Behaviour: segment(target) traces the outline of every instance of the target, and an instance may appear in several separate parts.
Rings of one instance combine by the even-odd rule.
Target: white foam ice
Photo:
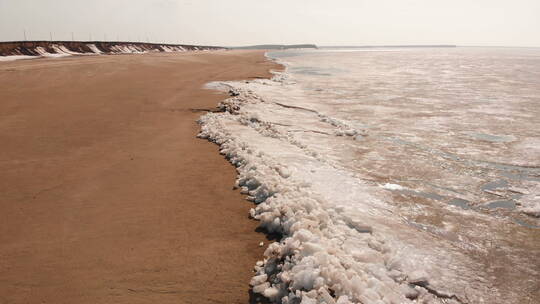
[[[402,190],[405,188],[400,185],[396,184],[387,183],[382,186],[384,189],[391,190]]]
[[[320,115],[307,111],[295,111],[262,99],[250,90],[243,89],[240,84],[234,84],[236,96],[222,103],[223,113],[209,113],[200,119],[202,129],[200,136],[220,144],[221,152],[238,168],[239,176],[236,184],[258,205],[250,212],[268,231],[284,234],[283,240],[270,245],[265,252],[265,259],[256,266],[257,273],[252,282],[253,290],[277,302],[288,303],[308,302],[317,303],[412,303],[416,301],[431,301],[435,303],[447,303],[475,299],[479,303],[490,297],[486,286],[474,282],[483,274],[471,270],[476,268],[470,258],[444,243],[438,242],[430,235],[420,234],[400,217],[393,206],[385,202],[379,187],[364,182],[349,172],[341,168],[287,132],[282,126],[290,130],[298,126],[294,121],[321,120]],[[258,85],[273,86],[281,83],[262,82]]]

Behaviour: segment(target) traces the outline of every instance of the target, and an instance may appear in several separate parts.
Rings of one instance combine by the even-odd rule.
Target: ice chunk
[[[518,208],[524,213],[528,215],[536,217],[540,217],[540,183],[533,188],[529,191],[522,197],[519,200],[521,204]]]
[[[428,276],[426,272],[422,270],[416,270],[409,274],[408,279],[409,283],[414,284],[419,284],[417,285],[423,284],[427,284],[428,282]]]
[[[387,183],[382,186],[384,189],[391,190],[404,190],[404,187],[400,186],[402,185],[395,184]]]
[[[336,302],[336,304],[350,304],[351,302],[350,303],[349,298],[347,295],[343,295],[341,296],[340,296]]]
[[[317,299],[313,299],[308,297],[303,297],[301,302],[299,303],[302,304],[318,304],[316,300]]]
[[[323,301],[327,304],[336,304],[336,302],[330,295],[326,289],[321,287],[318,291]]]
[[[349,129],[344,132],[345,134],[345,135],[349,136],[353,136],[357,134],[357,131],[353,129]]]
[[[256,286],[262,284],[266,282],[268,278],[268,275],[266,274],[262,274],[257,276],[256,276],[251,279],[250,284],[252,286]]]
[[[270,288],[265,289],[263,293],[264,296],[270,299],[274,299],[279,295],[279,291],[278,289],[274,287],[270,287]]]
[[[253,292],[261,294],[263,294],[266,289],[270,288],[270,284],[269,282],[265,282],[265,283],[260,284],[253,287]]]
[[[286,167],[282,166],[277,166],[276,169],[281,177],[286,178],[290,177],[291,173],[290,172]]]

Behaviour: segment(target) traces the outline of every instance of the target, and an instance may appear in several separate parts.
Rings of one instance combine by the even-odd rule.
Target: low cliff
[[[160,52],[173,52],[196,51],[225,49],[225,48],[213,46],[200,46],[190,45],[168,44],[143,43],[137,42],[106,42],[94,41],[90,42],[70,41],[19,41],[17,42],[0,42],[0,56],[18,56],[22,57],[26,56],[41,57],[58,57],[74,55],[95,54],[122,54],[137,53]]]

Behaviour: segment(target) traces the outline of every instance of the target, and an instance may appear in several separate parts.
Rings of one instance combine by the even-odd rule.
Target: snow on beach
[[[41,58],[38,56],[18,55],[12,55],[10,56],[0,56],[0,61],[12,61],[21,60],[32,59]]]
[[[339,68],[299,67],[308,60],[298,56],[286,63],[289,72],[276,75],[275,79],[211,84],[212,88],[229,89],[233,97],[221,103],[222,112],[205,114],[201,119],[201,136],[219,144],[221,151],[239,170],[237,185],[257,204],[250,214],[268,231],[283,234],[281,241],[269,245],[262,260],[255,267],[256,273],[251,282],[253,291],[279,303],[519,303],[518,299],[528,299],[532,282],[526,277],[538,277],[538,269],[524,261],[531,250],[538,250],[537,243],[525,248],[512,243],[536,238],[535,230],[515,224],[506,217],[482,212],[468,205],[471,195],[457,195],[448,190],[431,193],[406,181],[397,183],[388,176],[381,178],[358,169],[355,163],[360,157],[353,150],[371,148],[360,155],[378,162],[390,160],[379,149],[386,146],[393,151],[403,149],[398,138],[383,135],[373,126],[367,126],[363,121],[347,119],[326,102],[314,101],[312,94],[320,94],[326,87],[314,86],[306,81],[340,72]],[[519,281],[499,284],[501,274],[507,279],[525,276]],[[523,201],[532,201],[526,206],[534,208],[537,196],[523,196]],[[332,92],[346,96],[346,88],[342,87]],[[333,59],[325,57],[316,61]]]

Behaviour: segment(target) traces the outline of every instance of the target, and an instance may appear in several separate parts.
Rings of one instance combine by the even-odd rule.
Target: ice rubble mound
[[[261,226],[272,232],[281,233],[284,237],[283,241],[271,244],[264,253],[265,259],[255,266],[257,274],[251,281],[254,292],[259,293],[276,302],[289,303],[353,303],[357,301],[368,303],[409,303],[407,296],[412,299],[420,296],[421,289],[408,286],[405,275],[399,269],[399,261],[391,261],[391,249],[371,234],[370,227],[364,227],[365,233],[357,233],[355,229],[343,221],[335,220],[340,218],[335,210],[323,208],[324,204],[313,197],[304,186],[294,181],[287,169],[275,163],[262,152],[253,151],[245,143],[237,142],[219,126],[220,122],[214,115],[206,115],[201,120],[203,127],[200,137],[208,138],[221,145],[221,151],[240,170],[237,184],[258,206],[251,211],[252,216],[261,221]],[[364,248],[351,254],[345,251],[347,247],[353,248],[357,247]],[[358,265],[357,260],[363,260],[363,265]]]
[[[278,161],[273,153],[266,153],[265,146],[259,147],[254,135],[260,135],[270,141],[274,140],[277,145],[286,141],[290,144],[289,148],[299,153],[310,162],[316,163],[319,169],[341,184],[357,187],[356,182],[351,177],[326,163],[324,158],[301,143],[281,133],[257,113],[243,110],[247,105],[265,103],[263,99],[251,91],[224,84],[221,88],[229,87],[231,97],[220,104],[221,113],[208,113],[200,118],[201,130],[199,136],[220,145],[220,151],[238,170],[237,186],[257,205],[249,212],[267,231],[282,234],[282,240],[269,245],[264,254],[264,260],[258,262],[255,267],[256,274],[250,282],[254,292],[260,294],[277,303],[326,304],[365,303],[466,303],[462,296],[433,286],[429,274],[429,267],[424,265],[420,255],[411,248],[377,229],[373,221],[352,216],[352,207],[338,204],[319,194],[309,181],[294,168]],[[338,128],[351,129],[333,118],[318,115]],[[238,135],[239,128],[244,128],[253,133],[248,140]],[[366,213],[378,213],[372,209]]]
[[[540,184],[535,186],[529,191],[524,191],[526,192],[520,200],[520,204],[518,207],[522,212],[528,215],[535,217],[540,218]]]

